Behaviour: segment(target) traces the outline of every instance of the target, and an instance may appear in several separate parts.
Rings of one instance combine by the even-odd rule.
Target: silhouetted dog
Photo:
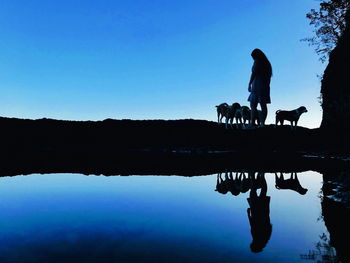
[[[229,108],[229,105],[226,103],[222,103],[220,104],[216,106],[215,106],[217,110],[218,124],[222,123],[222,118],[225,116],[227,116],[227,112]]]
[[[236,113],[237,110],[241,107],[239,103],[234,103],[228,108],[227,113],[225,117],[226,117],[226,122],[225,126],[227,130],[228,126],[228,124],[229,122],[231,127],[233,130],[233,121],[235,117]],[[236,119],[236,126],[238,129],[238,123]]]
[[[280,173],[280,177],[279,178],[276,172],[275,174],[275,185],[277,189],[289,189],[297,192],[302,195],[305,195],[308,190],[309,189],[306,189],[301,186],[296,173],[292,173],[290,179],[284,179],[283,173]],[[294,174],[294,178],[293,175],[293,174]]]
[[[243,126],[244,128],[245,126],[247,121],[249,125],[250,123],[251,115],[251,111],[248,106],[241,106],[241,108],[236,111],[236,115],[235,117],[237,122],[239,121]]]
[[[296,129],[297,123],[302,113],[307,112],[307,109],[303,106],[302,106],[297,109],[291,111],[287,111],[281,110],[276,111],[276,127],[280,121],[281,125],[283,125],[285,119],[291,122],[291,127],[293,130],[293,121],[295,124],[294,126]]]

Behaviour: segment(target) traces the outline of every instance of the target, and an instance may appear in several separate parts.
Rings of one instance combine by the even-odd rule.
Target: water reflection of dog
[[[228,189],[231,193],[232,195],[236,196],[240,194],[241,184],[241,182],[238,176],[238,172],[236,172],[235,177],[234,179],[232,172],[230,172],[228,184]]]
[[[246,174],[243,172],[242,172],[239,177],[239,178],[241,182],[241,193],[245,193],[249,190],[250,190],[252,182],[251,183],[251,179],[248,175],[246,178]]]
[[[250,245],[251,251],[256,253],[261,252],[268,242],[271,236],[272,230],[272,226],[270,222],[270,218],[269,214],[270,212],[269,208],[270,202],[270,198],[267,194],[267,185],[264,173],[258,173],[257,178],[255,178],[255,173],[253,172],[249,175],[252,180],[252,182],[249,199],[247,198],[250,208],[247,209],[247,212],[251,228],[251,232],[253,240]],[[261,188],[260,195],[257,194],[257,188]]]
[[[217,176],[217,182],[215,191],[216,191],[222,194],[226,194],[228,191],[228,172],[225,172],[225,176],[224,179],[221,177],[222,173],[218,173]]]
[[[275,175],[275,185],[277,189],[289,189],[297,192],[302,195],[305,195],[308,190],[309,189],[304,188],[301,186],[297,176],[297,173],[291,173],[291,177],[288,179],[284,179],[284,176],[282,172],[280,172],[280,176],[279,178],[276,172]]]
[[[224,178],[222,178],[222,173],[218,173],[217,178],[216,191],[222,194],[226,194],[228,192],[235,196],[239,195],[240,193],[244,193],[248,191],[250,189],[251,183],[251,179],[248,177],[246,177],[245,173],[241,172],[242,173],[236,172],[235,176],[234,177],[233,172],[225,172]]]

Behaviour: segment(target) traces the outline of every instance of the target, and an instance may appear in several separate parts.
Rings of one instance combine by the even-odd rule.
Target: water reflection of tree
[[[315,249],[311,250],[306,254],[301,254],[300,257],[303,260],[308,260],[319,263],[334,263],[339,262],[338,258],[337,258],[335,249],[331,246],[330,241],[328,237],[324,232],[320,237],[320,241],[316,242]]]

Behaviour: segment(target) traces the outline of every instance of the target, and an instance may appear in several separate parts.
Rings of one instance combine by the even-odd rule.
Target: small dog
[[[307,109],[303,106],[302,106],[297,109],[291,111],[287,111],[281,110],[276,111],[276,122],[275,126],[277,126],[279,121],[283,126],[284,120],[286,120],[290,121],[292,130],[293,128],[293,121],[295,130],[297,126],[297,123],[302,113],[306,113],[307,111]]]
[[[244,128],[246,124],[247,121],[249,126],[251,118],[251,111],[248,106],[241,106],[241,108],[236,111],[236,116],[235,114],[236,122],[240,121],[239,122],[243,125]],[[243,122],[242,120],[243,118]]]
[[[219,105],[215,106],[217,109],[218,124],[222,123],[222,118],[225,116],[227,116],[227,114],[229,106],[227,103],[222,103]]]
[[[222,103],[219,105],[215,106],[217,109],[218,124],[222,123],[223,116],[224,117],[226,118],[225,124],[226,130],[228,127],[228,125],[229,121],[232,129],[233,127],[233,121],[237,110],[240,109],[240,104],[238,103],[233,103],[231,106],[226,103]],[[236,121],[236,125],[238,126],[237,119]]]
[[[233,122],[236,115],[237,109],[238,111],[241,107],[239,103],[234,103],[230,106],[229,106],[225,116],[226,118],[226,122],[225,126],[227,130],[228,126],[229,121],[230,123],[230,125],[233,130]],[[238,129],[238,121],[236,118],[236,126]]]

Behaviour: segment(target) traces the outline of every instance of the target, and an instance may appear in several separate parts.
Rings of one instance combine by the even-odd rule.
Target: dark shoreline
[[[0,142],[1,147],[0,156],[2,163],[0,170],[1,176],[37,173],[74,173],[111,175],[150,174],[169,175],[173,174],[189,176],[211,174],[227,170],[252,169],[264,171],[301,171],[312,170],[320,172],[331,169],[347,169],[350,163],[343,160],[350,156],[349,144],[346,132],[331,132],[318,129],[309,129],[300,127],[296,130],[291,130],[290,126],[276,127],[272,125],[254,130],[232,129],[228,130],[214,122],[199,120],[113,120],[109,119],[102,121],[66,121],[49,119],[29,120],[10,118],[0,118],[1,131]]]

